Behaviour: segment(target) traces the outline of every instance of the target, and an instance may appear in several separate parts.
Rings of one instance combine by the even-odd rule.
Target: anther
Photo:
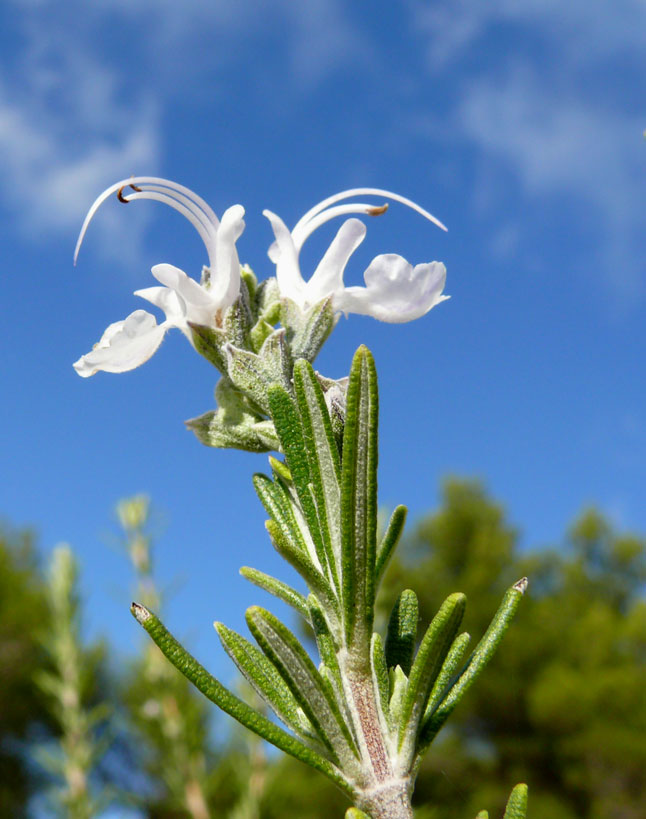
[[[366,214],[372,216],[377,216],[381,215],[387,211],[389,206],[388,203],[385,203],[381,206],[377,206],[366,209]]]
[[[125,187],[129,187],[136,192],[140,192],[143,190],[131,182],[129,185],[125,185],[120,188],[117,193],[117,197],[121,203],[128,204],[129,200],[123,196],[123,191]]]

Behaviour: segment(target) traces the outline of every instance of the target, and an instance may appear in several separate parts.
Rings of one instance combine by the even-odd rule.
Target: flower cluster
[[[276,267],[276,277],[264,283],[265,311],[254,327],[264,341],[274,328],[266,320],[279,320],[292,337],[303,330],[317,305],[327,305],[335,318],[341,313],[365,314],[386,322],[406,322],[420,317],[447,297],[442,294],[446,276],[445,265],[437,261],[414,266],[397,254],[385,254],[375,257],[364,273],[365,286],[344,286],[343,277],[348,260],[365,237],[366,227],[357,217],[345,220],[309,280],[303,278],[298,257],[307,238],[323,224],[336,217],[351,214],[377,215],[384,212],[388,206],[346,201],[357,196],[378,196],[406,205],[445,230],[436,218],[412,201],[391,192],[369,187],[344,191],[318,203],[299,220],[291,232],[277,215],[265,209],[275,236],[268,255]],[[185,216],[197,230],[206,247],[208,263],[203,269],[200,283],[169,263],[154,266],[151,272],[160,285],[138,290],[134,293],[162,310],[166,319],[159,324],[152,314],[140,308],[123,320],[110,324],[93,350],[73,364],[79,375],[86,377],[99,371],[124,372],[140,366],[154,354],[168,329],[178,327],[197,348],[196,332],[218,331],[227,326],[227,317],[241,301],[245,287],[236,245],[245,227],[243,206],[233,205],[219,219],[206,202],[189,189],[171,181],[154,177],[136,177],[115,183],[99,196],[87,214],[76,245],[75,262],[89,224],[103,202],[115,193],[123,203],[145,198],[165,203]],[[283,310],[268,310],[269,293]]]

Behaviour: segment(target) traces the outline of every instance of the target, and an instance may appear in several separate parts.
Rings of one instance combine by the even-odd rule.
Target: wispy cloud
[[[48,0],[15,1],[11,21],[13,41],[20,44],[20,50],[5,49],[0,58],[0,203],[19,228],[33,236],[77,227],[92,196],[119,177],[159,171],[165,151],[164,135],[160,125],[181,93],[183,98],[194,86],[217,93],[217,77],[237,71],[256,42],[271,30],[280,39],[279,57],[290,69],[282,72],[284,84],[291,80],[295,95],[311,87],[344,64],[361,62],[365,47],[338,0],[313,0],[307,7],[285,0],[269,5],[256,0],[224,0],[212,3],[188,0],[181,4],[168,0],[98,0],[94,4],[73,0],[65,4]],[[107,249],[112,245],[113,229],[124,216],[120,213],[103,216],[95,228]],[[127,215],[140,223],[142,210]],[[111,42],[119,43],[118,52],[108,46]]]
[[[525,50],[530,43],[542,40],[559,49],[561,55],[571,63],[587,64],[618,53],[642,55],[646,42],[646,9],[642,0],[619,0],[611,5],[601,0],[570,0],[566,3],[556,0],[456,0],[449,4],[437,4],[412,0],[410,6],[414,29],[427,37],[427,55],[430,66],[436,69],[458,61],[481,40],[492,36],[510,34],[520,35],[517,45]]]
[[[461,76],[442,130],[445,137],[475,149],[482,162],[498,168],[500,178],[511,175],[526,198],[549,208],[567,201],[567,219],[572,224],[588,224],[589,256],[579,263],[606,281],[616,304],[627,303],[646,293],[644,280],[646,248],[643,228],[644,196],[646,188],[646,145],[642,137],[646,116],[638,78],[646,67],[646,7],[641,0],[622,0],[612,6],[574,0],[565,4],[551,0],[499,0],[489,3],[463,2],[441,5],[414,2],[411,6],[414,29],[426,44],[426,62],[428,73],[439,78],[461,66]],[[480,201],[494,194],[491,171],[481,176]]]
[[[25,46],[13,55],[6,51],[2,58],[4,70],[0,88],[0,200],[9,220],[33,241],[39,237],[68,232],[78,226],[91,197],[119,174],[126,177],[135,168],[154,169],[159,160],[158,109],[153,99],[144,95],[132,98],[126,91],[122,74],[91,53],[87,44],[77,40],[70,29],[55,19],[37,22],[30,13],[20,23],[20,40]],[[117,217],[105,219],[102,228],[103,243],[108,248]]]

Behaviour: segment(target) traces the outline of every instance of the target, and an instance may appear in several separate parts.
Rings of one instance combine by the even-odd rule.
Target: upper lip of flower
[[[365,225],[354,217],[343,223],[310,279],[306,283],[300,271],[299,253],[308,237],[319,227],[335,217],[348,214],[378,215],[385,212],[388,205],[377,206],[363,202],[341,202],[352,197],[367,195],[384,197],[409,207],[445,231],[446,227],[433,215],[413,201],[393,192],[376,188],[355,188],[338,193],[323,200],[308,211],[296,224],[291,232],[277,215],[268,210],[262,211],[273,227],[276,240],[269,249],[269,256],[276,264],[276,275],[281,293],[304,309],[331,295],[335,306],[340,311],[365,313],[387,321],[406,321],[421,315],[445,297],[441,297],[445,274],[445,266],[437,262],[417,266],[414,270],[402,257],[393,254],[377,256],[366,272],[366,288],[343,287],[343,273],[349,258],[364,238],[366,231]],[[400,307],[389,310],[386,302],[388,291],[401,284]],[[410,273],[420,271],[430,283],[422,294]],[[423,312],[420,312],[419,295],[423,297]],[[410,304],[406,307],[406,294],[410,295]],[[419,303],[413,304],[414,297]]]
[[[151,199],[168,205],[186,217],[202,238],[208,255],[210,276],[207,284],[200,284],[181,270],[168,264],[156,265],[151,271],[164,287],[151,287],[135,292],[165,312],[166,320],[158,326],[152,316],[144,311],[136,311],[125,320],[110,326],[97,346],[97,352],[83,356],[75,366],[81,374],[90,375],[98,369],[112,368],[118,372],[138,366],[150,357],[160,344],[166,329],[177,326],[192,341],[188,323],[207,324],[217,321],[221,315],[238,297],[240,288],[240,266],[235,244],[244,229],[244,209],[238,204],[226,210],[220,220],[206,202],[191,190],[170,180],[154,177],[134,177],[116,183],[105,190],[90,207],[80,232],[74,255],[75,264],[88,227],[98,209],[107,198],[116,193],[121,201],[126,203],[139,199]],[[114,358],[104,351],[114,349]],[[126,187],[131,190],[124,195]]]

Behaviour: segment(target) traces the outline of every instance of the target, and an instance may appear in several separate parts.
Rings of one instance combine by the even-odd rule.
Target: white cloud
[[[616,52],[642,54],[646,43],[646,6],[642,0],[616,0],[612,4],[602,0],[471,0],[457,0],[444,4],[415,0],[410,3],[413,26],[417,32],[427,37],[427,55],[432,68],[441,68],[447,63],[459,60],[476,45],[479,39],[500,32],[503,28],[549,42],[571,61],[582,63],[594,61]]]
[[[128,176],[135,169],[154,170],[159,161],[158,110],[151,97],[128,98],[121,70],[106,64],[90,52],[88,45],[60,21],[39,18],[26,13],[20,28],[24,48],[13,56],[7,51],[1,57],[5,69],[0,84],[0,190],[3,208],[14,225],[31,240],[55,233],[72,234],[79,227],[87,207],[96,193],[119,176]],[[98,232],[106,249],[114,246],[114,231],[121,216],[104,219]]]
[[[445,5],[414,2],[411,6],[413,26],[425,43],[428,73],[438,78],[460,69],[454,93],[441,128],[416,124],[443,139],[475,149],[482,171],[474,198],[481,203],[496,197],[493,179],[514,178],[527,201],[562,210],[560,221],[586,231],[590,249],[580,254],[579,265],[605,281],[618,306],[644,294],[645,248],[643,225],[646,149],[642,135],[646,122],[644,109],[635,110],[635,100],[643,100],[636,84],[646,65],[646,4],[641,0],[619,0],[614,4],[549,0],[498,0],[483,2],[461,1]],[[499,228],[512,234],[517,228],[515,213]]]
[[[361,62],[367,48],[347,18],[339,0],[312,0],[306,6],[287,0],[268,5],[258,0],[183,0],[100,0],[90,3],[74,0],[62,5],[56,0],[14,0],[13,31],[4,34],[22,46],[20,51],[5,50],[0,55],[0,201],[18,227],[31,235],[77,227],[90,200],[105,186],[132,173],[155,173],[161,162],[164,146],[160,123],[180,92],[184,97],[192,87],[205,88],[206,78],[216,94],[218,73],[231,73],[259,38],[278,37],[278,59],[287,62],[288,71],[275,65],[267,70],[281,71],[284,85],[290,76],[295,94],[304,91],[344,64]],[[111,225],[123,216],[101,218],[96,228],[104,233],[104,245],[110,248]],[[107,45],[118,38],[122,50],[116,51]]]

